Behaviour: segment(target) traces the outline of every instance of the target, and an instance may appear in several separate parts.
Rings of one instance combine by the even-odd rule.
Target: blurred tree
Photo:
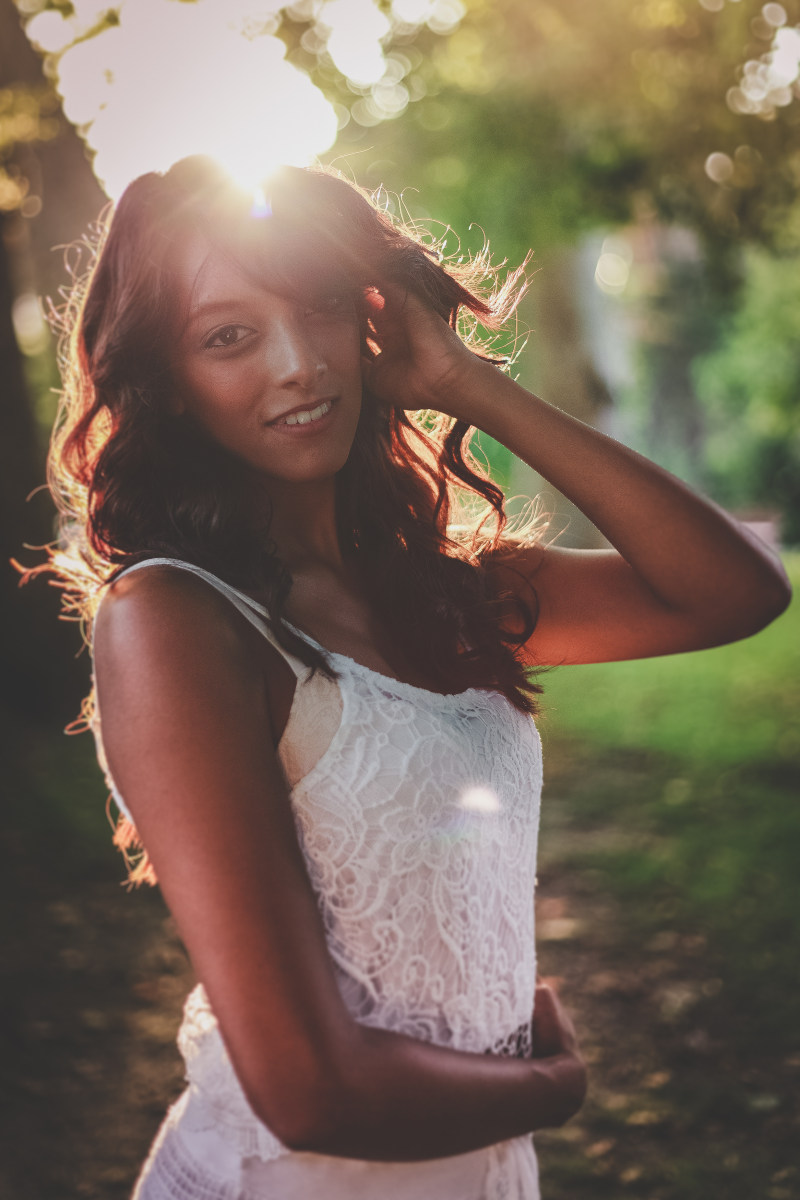
[[[742,505],[756,503],[784,514],[783,539],[790,544],[800,544],[800,207],[779,240],[780,255],[755,246],[746,252],[741,304],[726,322],[717,348],[694,362],[695,379],[708,421],[707,460],[715,487],[726,503]]]
[[[706,465],[707,421],[693,381],[692,362],[715,345],[724,314],[714,291],[699,239],[687,228],[643,221],[627,236],[635,249],[626,290],[616,300],[616,307],[633,331],[632,375],[620,390],[618,404],[627,442],[693,484],[708,489],[710,480]]]
[[[794,35],[790,22],[800,20],[800,0],[764,5],[758,0],[601,0],[559,0],[391,0],[229,0],[220,29],[236,28],[249,40],[278,37],[287,45],[287,57],[336,105],[341,129],[331,158],[358,152],[352,163],[357,176],[395,189],[415,180],[429,210],[445,207],[451,224],[465,230],[471,220],[504,232],[502,249],[517,258],[532,244],[541,247],[572,240],[584,229],[629,218],[644,195],[659,214],[697,229],[710,242],[728,245],[734,236],[763,241],[792,200],[800,174],[797,140],[800,112],[792,86],[779,88],[767,69],[777,34]],[[45,56],[48,75],[69,90],[70,80],[59,80],[60,62],[79,44],[99,37],[111,57],[119,48],[108,34],[119,26],[124,37],[133,0],[66,4],[61,0],[18,0],[29,36]],[[178,10],[213,12],[211,0],[149,0],[153,24]],[[95,98],[80,105],[83,131],[90,140]],[[761,100],[753,100],[746,83],[758,73]]]
[[[708,242],[730,246],[734,237],[766,241],[791,203],[800,177],[800,107],[790,86],[775,105],[750,113],[736,97],[745,70],[769,53],[777,28],[763,18],[758,0],[724,4],[710,0],[614,0],[562,0],[558,5],[528,0],[465,0],[466,14],[458,30],[432,47],[423,75],[432,96],[409,109],[404,120],[369,133],[387,187],[401,181],[389,177],[393,160],[404,177],[411,162],[429,208],[443,198],[457,228],[472,220],[506,231],[503,249],[517,258],[531,242],[538,247],[572,239],[583,229],[630,218],[643,197],[660,215],[697,229]],[[799,0],[787,0],[782,9],[786,23],[800,18]],[[340,146],[367,139],[349,125],[340,137]]]
[[[798,0],[782,5],[709,0],[605,0],[600,4],[563,0],[558,4],[512,0],[465,0],[466,15],[459,29],[434,47],[424,72],[429,94],[402,119],[366,133],[349,123],[338,145],[369,146],[358,169],[363,180],[399,190],[411,178],[420,190],[403,196],[413,215],[435,214],[463,232],[471,221],[492,232],[494,250],[516,262],[533,246],[537,268],[525,316],[535,330],[535,354],[526,357],[526,381],[564,408],[599,424],[605,422],[608,396],[594,385],[581,315],[582,290],[594,287],[573,247],[588,231],[634,223],[676,223],[697,233],[695,256],[668,265],[649,294],[637,296],[644,334],[637,385],[647,414],[640,446],[699,483],[716,487],[721,500],[733,496],[722,488],[723,465],[709,475],[700,464],[705,425],[712,424],[694,390],[689,360],[713,346],[720,320],[735,309],[743,276],[742,244],[775,245],[800,183],[798,83],[770,76],[779,30],[783,30],[787,78],[800,41]]]
[[[74,663],[64,654],[65,638],[56,623],[58,600],[52,590],[41,586],[20,592],[18,576],[9,559],[24,557],[24,544],[43,544],[52,538],[52,507],[43,500],[26,504],[26,499],[44,480],[44,449],[30,400],[25,363],[19,344],[20,332],[41,320],[36,309],[19,307],[26,264],[24,250],[29,238],[29,224],[42,205],[35,184],[40,173],[34,146],[54,139],[61,131],[58,98],[42,76],[40,65],[21,32],[15,8],[6,0],[0,3],[0,377],[3,386],[0,395],[0,708],[30,717],[66,719],[73,714],[78,692]]]

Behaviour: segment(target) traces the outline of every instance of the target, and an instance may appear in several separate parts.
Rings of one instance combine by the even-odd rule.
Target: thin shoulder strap
[[[187,571],[200,577],[226,597],[234,606],[266,639],[288,663],[296,677],[300,678],[308,673],[308,666],[281,646],[269,625],[269,619],[267,609],[242,592],[210,572],[194,564],[183,560],[164,557],[155,557],[144,560],[125,569],[116,577],[117,579],[141,569],[153,566],[169,566]]]

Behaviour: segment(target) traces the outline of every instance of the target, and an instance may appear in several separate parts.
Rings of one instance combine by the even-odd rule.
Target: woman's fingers
[[[561,1032],[553,991],[546,985],[538,984],[535,993],[535,1002],[532,1025],[532,1033],[534,1053],[536,1057],[547,1057],[563,1052]]]
[[[381,282],[380,286],[364,293],[368,324],[367,345],[375,356],[365,374],[365,382],[372,392],[388,404],[407,410],[436,409],[447,412],[447,398],[450,391],[459,392],[464,379],[475,366],[476,359],[444,317],[412,291],[396,284]]]
[[[574,1026],[555,991],[549,984],[537,982],[532,1027],[533,1057],[552,1060],[549,1066],[555,1073],[554,1077],[559,1083],[553,1124],[559,1125],[579,1110],[585,1097],[587,1082],[586,1067],[579,1053]]]
[[[532,1032],[534,1053],[536,1057],[548,1057],[555,1054],[577,1052],[577,1035],[572,1021],[553,988],[544,982],[536,985]]]
[[[381,290],[374,288],[364,294],[365,315],[372,329],[368,332],[368,341],[375,350],[376,354],[395,354],[408,350],[408,339],[403,310],[403,303],[408,294],[402,289],[386,286]]]

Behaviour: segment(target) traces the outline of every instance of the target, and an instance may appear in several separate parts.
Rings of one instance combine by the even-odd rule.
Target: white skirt
[[[256,1157],[242,1158],[213,1130],[193,1131],[192,1108],[197,1102],[187,1090],[170,1110],[154,1142],[134,1190],[132,1200],[314,1200],[442,1200],[540,1200],[537,1163],[531,1137],[518,1138],[469,1153],[421,1162],[399,1163],[374,1162],[294,1151],[268,1161]]]

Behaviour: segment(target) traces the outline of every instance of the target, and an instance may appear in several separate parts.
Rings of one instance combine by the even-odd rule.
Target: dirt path
[[[555,977],[578,1023],[591,1069],[590,1095],[582,1114],[562,1131],[538,1136],[545,1200],[639,1197],[655,1200],[789,1200],[800,1195],[800,1125],[797,1107],[800,1060],[741,1049],[747,1014],[731,1010],[718,969],[701,934],[679,933],[665,924],[642,941],[599,873],[568,866],[574,847],[585,837],[570,806],[569,759],[551,755],[543,827],[538,909],[541,972]],[[182,1069],[174,1042],[184,996],[192,983],[187,961],[157,892],[125,892],[110,849],[108,869],[67,882],[49,876],[30,853],[14,856],[19,868],[3,877],[0,898],[8,917],[2,1026],[3,1124],[5,1148],[0,1160],[1,1200],[128,1200],[134,1177],[167,1105],[182,1089]],[[616,836],[613,830],[593,830],[592,838]]]
[[[39,896],[17,926],[17,935],[6,949],[6,988],[2,1026],[4,1152],[0,1169],[0,1197],[12,1200],[128,1200],[136,1170],[168,1103],[182,1088],[181,1064],[174,1043],[182,999],[192,982],[187,961],[157,894],[130,896],[112,880],[80,882],[67,894]]]

